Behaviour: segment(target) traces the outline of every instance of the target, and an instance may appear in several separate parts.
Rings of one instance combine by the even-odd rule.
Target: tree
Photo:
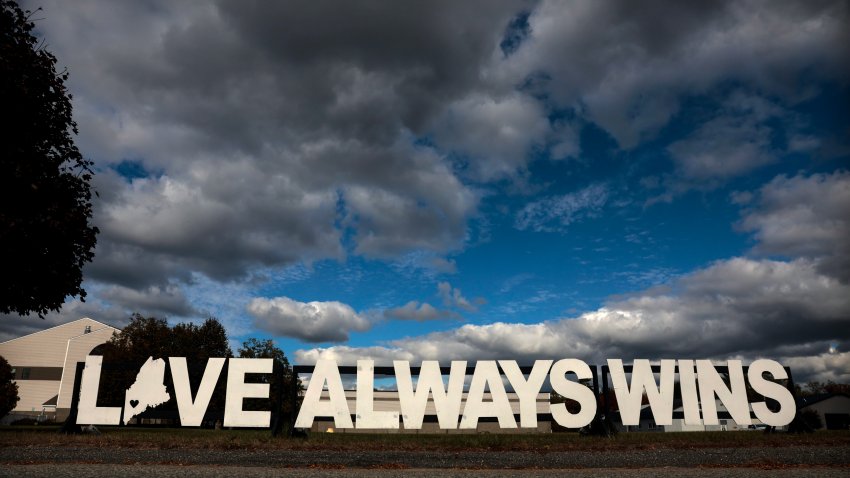
[[[243,343],[242,347],[237,350],[241,358],[272,358],[281,365],[289,369],[289,362],[284,353],[281,349],[274,345],[273,341],[269,339],[265,340],[259,340],[255,338],[251,338]]]
[[[823,422],[820,415],[816,410],[810,409],[805,409],[800,414],[803,422],[807,428],[807,430],[817,430],[823,428]]]
[[[210,317],[201,326],[191,323],[180,323],[170,327],[165,319],[150,317],[146,318],[136,313],[130,319],[130,323],[122,329],[121,334],[115,334],[106,345],[103,355],[106,361],[142,363],[151,355],[155,358],[184,357],[191,361],[213,357],[232,357],[225,329],[217,319]]]
[[[58,311],[67,296],[78,296],[84,301],[86,293],[82,286],[82,266],[93,259],[98,229],[90,224],[92,213],[91,194],[92,162],[83,158],[74,143],[72,135],[78,132],[72,117],[71,97],[65,86],[68,76],[67,71],[56,73],[56,58],[41,45],[32,33],[34,25],[29,19],[32,12],[23,12],[13,0],[0,0],[0,131],[0,259],[5,271],[0,277],[0,312],[27,315],[34,312],[41,317],[49,311]]]
[[[14,375],[10,366],[6,359],[0,355],[0,418],[5,417],[9,412],[15,408],[19,400],[17,384],[14,381]]]
[[[811,380],[806,385],[807,391],[804,391],[805,395],[816,395],[826,393],[824,384],[815,380]]]
[[[172,327],[163,319],[135,314],[130,319],[130,323],[97,350],[104,356],[105,369],[102,375],[99,394],[99,402],[113,406],[123,405],[124,392],[135,380],[140,367],[150,357],[167,359],[171,357],[186,357],[189,368],[189,379],[192,389],[197,391],[207,363],[207,359],[213,357],[232,357],[225,329],[217,319],[210,317],[200,326],[190,323],[179,323]],[[214,396],[209,405],[209,411],[213,414],[223,411],[224,405],[226,377],[225,371],[216,386]],[[172,399],[159,407],[158,410],[176,410],[175,394],[170,374],[166,374],[165,379],[166,388]]]
[[[157,358],[169,356],[172,348],[170,344],[172,340],[170,336],[171,330],[166,320],[152,317],[145,318],[139,314],[134,314],[130,319],[129,324],[122,329],[120,333],[114,335],[105,345],[103,350],[104,360],[108,362],[141,364],[150,356]]]
[[[809,396],[825,394],[839,394],[850,395],[850,384],[842,383],[837,383],[829,379],[825,384],[819,381],[813,380],[806,383],[806,389],[798,389],[798,394],[801,396]]]

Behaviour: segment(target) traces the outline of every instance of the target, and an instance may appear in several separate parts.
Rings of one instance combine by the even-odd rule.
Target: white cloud
[[[336,215],[337,194],[332,191],[305,191],[284,175],[270,177],[249,161],[237,161],[210,167],[210,163],[196,163],[190,169],[191,178],[178,179],[167,176],[136,180],[110,203],[102,205],[96,218],[101,228],[106,255],[99,267],[120,266],[110,254],[112,245],[117,250],[137,250],[141,256],[166,257],[167,263],[192,270],[198,270],[213,278],[228,278],[244,274],[247,266],[265,264],[284,264],[312,258],[340,257],[339,232],[333,226]],[[160,281],[170,273],[167,269],[161,272]]]
[[[818,355],[810,356],[805,356],[789,357],[785,359],[783,364],[791,368],[793,376],[802,378],[806,381],[816,380],[824,382],[831,380],[840,383],[850,383],[850,352],[834,353],[827,352]],[[798,380],[797,383],[802,385],[803,380]]]
[[[247,305],[247,311],[255,317],[255,326],[275,335],[293,337],[309,342],[342,342],[348,340],[350,331],[367,331],[372,325],[367,318],[355,312],[350,306],[336,301],[322,302],[315,301],[306,303],[297,301],[286,297],[277,297],[272,299],[256,298]]]
[[[561,231],[574,222],[599,215],[608,200],[609,194],[608,188],[601,184],[593,184],[575,192],[559,196],[554,196],[535,201],[527,204],[517,213],[514,224],[517,229],[524,230],[529,229],[539,232],[546,232]]]
[[[476,180],[485,182],[512,176],[523,169],[528,162],[531,148],[536,145],[542,145],[550,128],[543,109],[535,99],[517,92],[513,92],[505,97],[494,97],[477,94],[462,99],[448,106],[447,111],[437,124],[435,136],[436,142],[444,149],[466,155],[468,162],[467,175]]]
[[[471,300],[470,300],[463,296],[460,289],[452,287],[450,283],[446,282],[440,282],[438,285],[438,293],[445,306],[458,308],[468,312],[477,312],[480,305],[486,304],[486,300],[481,297],[477,297]]]
[[[396,349],[379,346],[367,347],[335,346],[324,348],[303,349],[295,351],[295,363],[300,364],[314,364],[318,359],[335,360],[338,364],[345,365],[355,365],[357,360],[364,359],[369,359],[374,360],[376,364],[385,365],[391,365],[393,360],[415,360],[414,355],[401,349]]]
[[[677,165],[679,175],[687,180],[702,181],[721,179],[726,179],[746,173],[775,160],[769,149],[770,141],[770,129],[747,118],[739,118],[723,116],[713,119],[704,124],[691,135],[670,145],[669,150]]]
[[[826,351],[830,342],[850,343],[850,286],[818,273],[813,263],[804,259],[788,262],[738,258],[720,262],[677,279],[666,290],[650,289],[628,298],[610,302],[605,307],[578,316],[533,324],[499,323],[484,325],[468,324],[452,330],[392,341],[389,347],[372,348],[365,352],[387,364],[394,358],[422,360],[479,359],[514,358],[523,361],[545,358],[576,357],[595,362],[608,358],[694,358],[767,357],[798,364],[805,363],[797,375],[816,374],[820,377],[845,377],[850,374],[845,362],[820,354],[798,355],[814,349]],[[296,352],[298,360],[306,363],[318,356],[323,349]],[[347,359],[359,353],[357,348],[348,348],[338,358]],[[833,361],[839,368],[829,370]]]
[[[410,301],[403,306],[384,310],[383,314],[385,318],[400,320],[405,320],[423,322],[427,321],[451,319],[456,319],[460,318],[458,313],[448,310],[444,310],[438,309],[427,303],[421,303],[417,301]]]

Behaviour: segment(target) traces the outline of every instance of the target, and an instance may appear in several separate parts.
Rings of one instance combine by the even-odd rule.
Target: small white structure
[[[6,359],[13,369],[20,399],[16,407],[3,422],[26,416],[54,418],[62,421],[70,409],[74,378],[77,362],[84,362],[86,357],[95,347],[108,341],[119,329],[89,318],[82,318],[77,320],[4,342],[0,343],[0,355]]]
[[[842,394],[823,394],[799,399],[799,405],[800,409],[798,413],[809,410],[817,412],[820,416],[823,422],[824,427],[828,430],[847,430],[850,426],[850,396]]]
[[[687,432],[710,431],[724,431],[751,430],[756,426],[761,426],[762,422],[756,418],[752,418],[752,425],[739,425],[733,420],[720,418],[717,425],[705,425],[700,419],[700,423],[691,425],[685,424],[683,418],[674,418],[671,425],[657,425],[653,416],[652,411],[649,405],[642,405],[641,410],[639,424],[631,426],[625,426],[621,424],[619,417],[615,417],[614,421],[617,427],[619,432]],[[718,414],[728,412],[727,408],[723,404],[718,398],[715,401]],[[683,406],[674,408],[674,415],[683,413]],[[753,416],[752,409],[749,415]]]

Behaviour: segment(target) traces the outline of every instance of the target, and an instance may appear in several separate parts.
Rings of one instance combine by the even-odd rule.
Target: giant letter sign
[[[450,368],[442,369],[437,361],[422,361],[415,384],[408,361],[394,361],[391,373],[386,366],[379,373],[395,375],[397,385],[397,400],[383,398],[377,410],[374,390],[376,369],[372,360],[357,360],[356,389],[352,404],[344,389],[339,368],[334,360],[317,360],[294,424],[298,428],[310,428],[317,417],[333,418],[335,428],[389,429],[421,429],[427,412],[435,418],[441,429],[477,429],[482,418],[495,419],[501,428],[534,428],[538,426],[538,413],[549,411],[555,422],[567,428],[583,428],[597,417],[597,396],[589,386],[579,382],[598,379],[589,365],[579,359],[537,360],[532,367],[521,368],[514,360],[481,360],[468,370],[466,361],[453,361]],[[796,408],[792,392],[777,381],[790,379],[788,373],[778,362],[764,359],[754,361],[745,373],[741,360],[727,361],[728,385],[709,360],[661,360],[657,367],[646,360],[637,359],[629,369],[620,359],[608,359],[608,365],[619,414],[624,425],[638,425],[645,396],[656,424],[673,425],[673,399],[677,373],[682,400],[682,416],[686,425],[718,425],[719,419],[716,403],[720,402],[739,426],[752,424],[750,406],[756,419],[769,426],[785,426],[794,419]],[[269,398],[269,383],[246,383],[245,374],[267,374],[273,371],[273,359],[210,358],[196,393],[192,393],[185,357],[168,357],[180,421],[183,426],[200,426],[224,367],[228,365],[224,417],[224,425],[236,427],[266,427],[270,425],[271,412],[267,410],[243,410],[244,398]],[[173,398],[164,385],[166,360],[150,357],[137,374],[136,381],[125,393],[125,407],[96,406],[102,366],[102,356],[88,356],[86,360],[81,383],[77,424],[116,425]],[[579,412],[571,414],[563,403],[550,403],[548,409],[538,402],[545,394],[547,379],[552,391],[579,404]],[[747,385],[766,400],[748,403]],[[468,392],[463,394],[466,375],[471,374]],[[506,383],[515,398],[510,399]],[[342,373],[353,374],[352,367]],[[575,374],[577,382],[567,377]],[[449,373],[445,383],[443,372]]]

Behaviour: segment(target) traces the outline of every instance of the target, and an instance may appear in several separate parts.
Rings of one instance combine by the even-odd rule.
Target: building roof
[[[46,333],[55,329],[67,327],[80,322],[92,322],[99,325],[98,329],[105,328],[110,328],[120,332],[121,329],[115,327],[87,317],[83,317],[78,319],[51,327],[19,337],[8,340],[0,343],[1,346],[12,342]]]
[[[832,398],[841,397],[850,398],[850,395],[845,394],[841,393],[826,393],[815,395],[802,397],[798,397],[798,408],[807,407]]]

